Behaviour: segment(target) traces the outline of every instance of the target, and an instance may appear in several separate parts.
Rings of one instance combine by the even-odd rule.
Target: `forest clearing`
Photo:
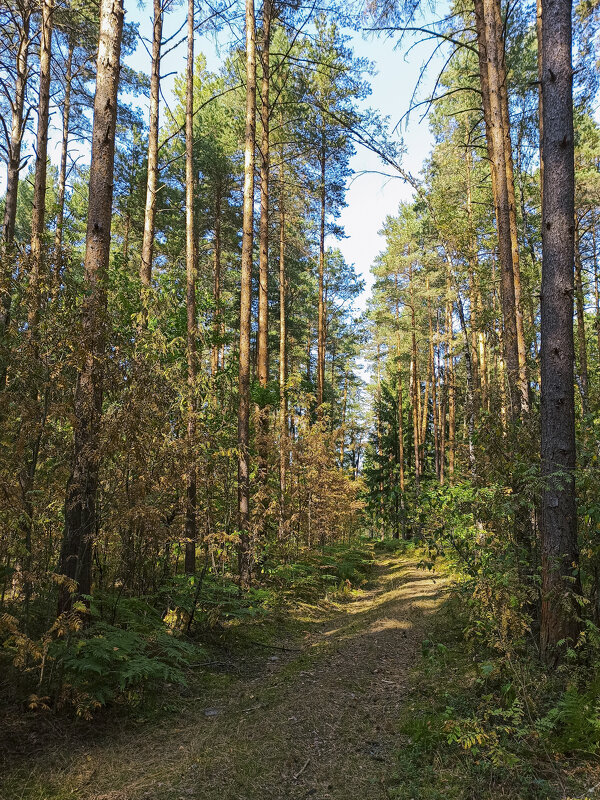
[[[591,800],[600,793],[600,64],[599,0],[488,0],[340,2],[151,0],[0,0],[0,680],[0,800],[179,800],[183,798],[394,798],[398,800]]]

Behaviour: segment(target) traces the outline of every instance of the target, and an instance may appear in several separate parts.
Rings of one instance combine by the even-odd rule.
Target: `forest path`
[[[299,642],[289,642],[297,651],[279,650],[275,656],[265,656],[259,674],[238,677],[207,698],[194,698],[186,718],[170,719],[138,732],[129,730],[64,755],[62,764],[53,763],[51,782],[58,791],[48,797],[87,800],[313,800],[383,800],[389,796],[385,786],[395,766],[394,752],[400,748],[398,721],[410,687],[410,671],[420,658],[421,646],[431,616],[443,599],[446,580],[418,569],[415,561],[402,557],[378,556],[375,587],[331,612]],[[25,791],[20,797],[41,799],[42,795]]]

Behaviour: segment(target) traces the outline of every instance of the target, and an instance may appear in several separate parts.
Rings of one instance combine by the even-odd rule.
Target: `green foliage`
[[[373,560],[371,549],[365,544],[355,545],[339,544],[326,546],[318,550],[305,552],[303,560],[269,566],[265,566],[268,583],[277,587],[288,597],[299,597],[303,599],[313,601],[327,592],[336,591],[363,586],[367,581],[371,571]]]
[[[556,704],[551,707],[547,714],[538,721],[537,726],[540,734],[555,751],[566,754],[581,753],[593,754],[597,752],[600,746],[600,676],[596,675],[589,684],[583,687],[573,684],[567,688]]]
[[[418,545],[416,541],[393,538],[384,538],[386,539],[376,540],[374,544],[375,551],[385,553],[412,554]]]
[[[202,652],[196,645],[177,638],[162,627],[156,626],[152,631],[121,628],[98,621],[87,630],[84,637],[56,643],[51,649],[50,653],[61,673],[62,683],[59,702],[73,702],[78,716],[89,717],[92,711],[115,701],[139,702],[145,693],[159,690],[163,684],[186,684],[185,667]]]

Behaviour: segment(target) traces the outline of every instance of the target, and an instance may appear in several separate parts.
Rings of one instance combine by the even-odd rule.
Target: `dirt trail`
[[[394,752],[400,745],[397,728],[412,668],[420,656],[422,640],[427,630],[427,618],[442,601],[445,580],[418,570],[414,563],[397,557],[380,560],[376,587],[333,613],[316,632],[307,633],[298,652],[279,651],[266,659],[261,674],[235,680],[210,700],[214,705],[208,708],[204,698],[191,698],[189,716],[173,726],[173,718],[132,738],[132,730],[65,756],[62,762],[51,765],[53,793],[46,795],[25,789],[19,796],[31,800],[74,798],[86,800],[298,800],[309,797],[318,800],[382,800],[387,797],[385,786],[394,765]]]

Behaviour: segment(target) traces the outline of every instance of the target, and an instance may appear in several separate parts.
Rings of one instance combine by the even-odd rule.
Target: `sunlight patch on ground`
[[[371,624],[366,632],[372,634],[395,629],[407,630],[413,627],[412,623],[406,620],[402,620],[387,618],[381,618],[376,620]]]

